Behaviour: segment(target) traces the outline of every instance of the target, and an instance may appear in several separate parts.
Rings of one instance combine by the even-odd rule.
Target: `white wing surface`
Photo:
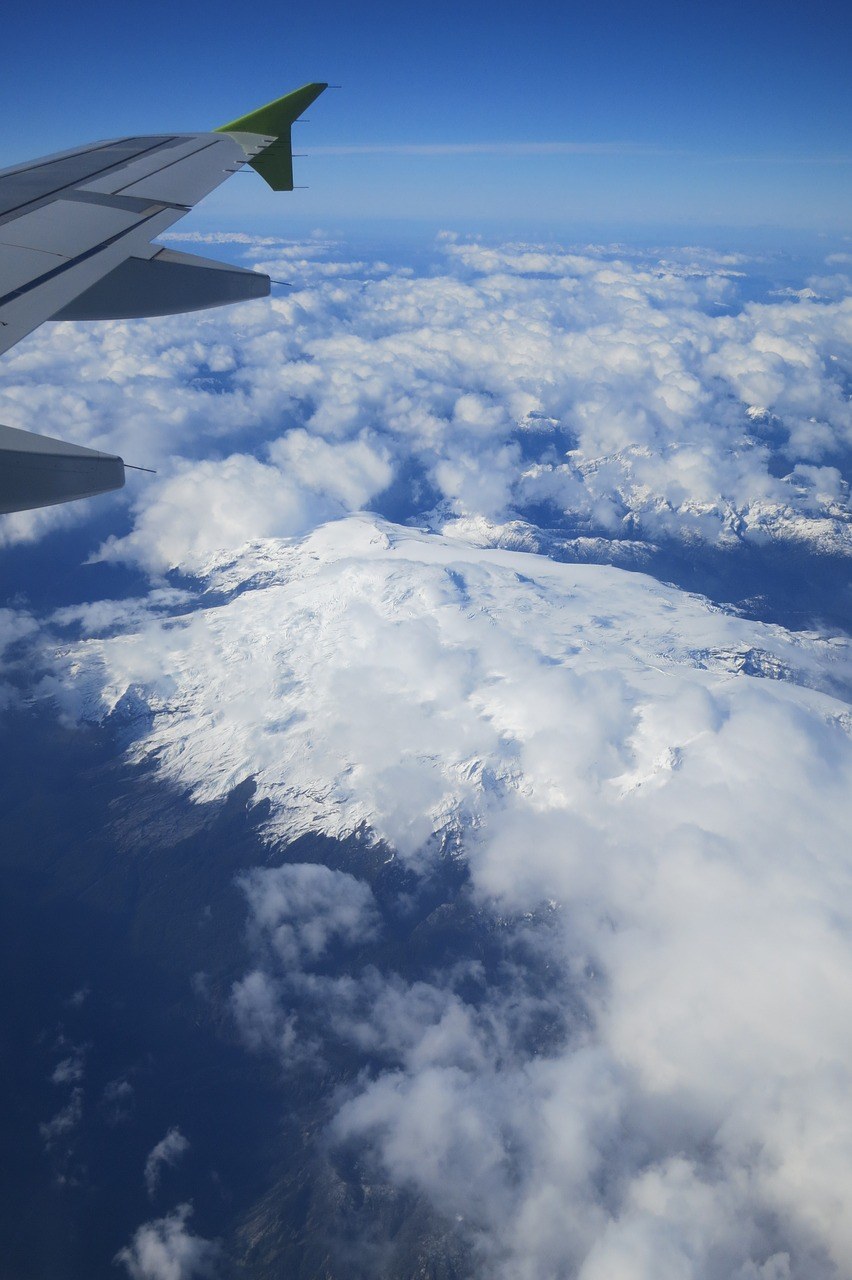
[[[152,241],[243,165],[250,164],[277,190],[293,189],[290,125],[327,86],[314,82],[214,132],[132,137],[101,142],[0,171],[0,355],[48,319],[112,319],[183,312],[268,295],[271,281],[265,275],[166,249]],[[118,488],[125,482],[122,459],[6,427],[0,427],[0,513],[58,503]]]

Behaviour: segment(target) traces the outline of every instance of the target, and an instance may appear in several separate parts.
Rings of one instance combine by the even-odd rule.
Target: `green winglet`
[[[251,133],[274,137],[275,141],[251,160],[250,164],[275,191],[290,191],[294,189],[292,158],[291,126],[328,86],[326,83],[310,83],[252,112],[214,130],[220,132]]]

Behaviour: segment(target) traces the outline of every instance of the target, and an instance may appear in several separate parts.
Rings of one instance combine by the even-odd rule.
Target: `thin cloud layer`
[[[455,971],[437,964],[433,981],[416,983],[356,959],[359,947],[382,933],[371,890],[348,873],[303,864],[254,871],[242,880],[256,962],[231,992],[233,1023],[250,1050],[275,1054],[284,1068],[321,1063],[332,1042],[368,1054],[375,1066],[340,1095],[327,1134],[400,1188],[422,1195],[471,1242],[483,1273],[519,1280],[543,1274],[601,1277],[826,1277],[848,1273],[852,1131],[845,1123],[852,1027],[848,818],[852,772],[846,643],[746,621],[638,574],[479,548],[357,517],[329,524],[302,541],[260,543],[206,565],[209,608],[163,619],[155,610],[140,629],[99,639],[95,614],[89,638],[63,647],[48,688],[70,716],[101,720],[130,711],[133,755],[200,800],[221,798],[249,774],[271,807],[266,834],[276,844],[311,830],[338,836],[365,826],[421,876],[453,850],[468,863],[474,901],[487,918],[518,920],[547,908],[548,928],[532,931],[554,978],[554,1008],[574,1009],[558,1042],[539,1049],[528,1033],[535,1001],[510,981],[472,1003]],[[309,1022],[293,1011],[295,997],[314,1011]]]
[[[146,1159],[144,1171],[144,1180],[149,1197],[153,1198],[158,1188],[164,1168],[176,1164],[189,1148],[189,1142],[176,1125],[169,1129],[164,1137],[153,1148]]]

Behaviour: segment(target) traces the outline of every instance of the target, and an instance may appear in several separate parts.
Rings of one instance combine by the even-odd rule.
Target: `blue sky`
[[[335,1],[286,9],[265,3],[241,10],[214,0],[204,7],[202,20],[186,6],[94,1],[81,13],[58,3],[14,11],[4,22],[4,67],[0,95],[4,123],[0,157],[4,163],[126,131],[204,128],[227,119],[309,79],[327,79],[344,87],[315,106],[300,135],[311,155],[298,172],[311,189],[292,198],[291,212],[310,218],[383,216],[454,219],[468,226],[495,216],[519,220],[760,225],[843,231],[852,224],[852,145],[850,139],[849,20],[841,3],[718,3],[700,6],[669,3],[538,4],[520,7],[515,3],[352,6]],[[215,200],[209,215],[238,220],[255,207],[260,218],[279,207],[254,183],[241,179]],[[529,151],[536,143],[581,145],[580,153]],[[491,151],[458,154],[440,149],[485,143]],[[367,147],[359,154],[337,155],[338,147]],[[405,150],[429,145],[439,150],[426,154]]]

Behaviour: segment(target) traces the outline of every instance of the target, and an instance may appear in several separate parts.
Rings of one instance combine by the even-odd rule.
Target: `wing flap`
[[[57,504],[122,488],[125,482],[124,462],[119,457],[0,424],[0,510],[3,514]]]
[[[194,255],[163,249],[150,258],[130,257],[53,316],[53,320],[92,320],[121,319],[174,314],[264,297],[270,293],[270,280],[266,275]]]
[[[10,247],[0,247],[0,289],[7,289],[0,297],[0,355],[39,325],[54,316],[73,300],[134,253],[144,254],[152,238],[163,231],[179,217],[171,207],[140,218],[130,229],[96,245],[73,258]],[[8,275],[3,269],[5,253],[10,254]],[[75,203],[75,208],[83,210],[86,206]]]
[[[140,222],[140,213],[102,205],[82,204],[78,201],[58,199],[33,211],[0,225],[0,244],[45,252],[64,258],[74,258],[95,246],[121,234]]]
[[[12,293],[33,279],[39,277],[53,269],[62,259],[55,255],[47,252],[10,246],[0,243],[0,286],[6,295]],[[0,330],[0,350],[4,349],[2,345],[2,330]],[[0,326],[5,323],[0,315]]]

